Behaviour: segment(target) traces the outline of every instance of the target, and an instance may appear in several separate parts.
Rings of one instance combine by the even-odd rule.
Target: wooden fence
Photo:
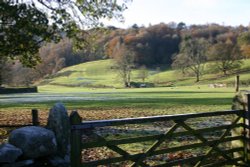
[[[242,110],[232,110],[228,111],[222,111],[190,114],[168,115],[138,118],[116,119],[110,120],[88,121],[82,122],[81,118],[76,111],[71,113],[70,119],[71,121],[71,167],[90,166],[157,166],[193,166],[197,167],[202,166],[206,167],[213,166],[235,165],[236,166],[249,166],[248,154],[250,153],[248,146],[249,142],[248,124],[250,115],[249,112]],[[233,133],[235,130],[243,132],[241,133]],[[243,144],[233,145],[236,142],[239,142]]]
[[[21,88],[10,88],[0,87],[0,94],[8,94],[23,93],[37,93],[38,91],[37,87],[33,87]]]
[[[32,123],[30,124],[13,124],[15,125],[7,124],[0,124],[0,128],[16,128],[28,126],[39,126],[40,122],[39,121],[38,110],[36,109],[32,109],[31,111],[32,121],[31,119]]]

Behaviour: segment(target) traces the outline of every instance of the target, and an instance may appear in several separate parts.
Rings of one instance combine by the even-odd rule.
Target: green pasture
[[[62,69],[61,71],[47,78],[38,85],[39,93],[35,94],[0,95],[0,112],[25,110],[29,110],[35,108],[48,111],[56,102],[62,102],[70,110],[81,110],[82,116],[86,115],[86,119],[99,119],[143,116],[167,114],[175,114],[214,111],[219,110],[230,110],[232,101],[235,94],[233,84],[236,75],[232,73],[230,75],[224,76],[219,72],[210,68],[211,64],[206,64],[205,70],[200,82],[195,84],[195,78],[187,75],[183,76],[180,71],[168,69],[163,70],[157,69],[148,69],[148,77],[145,82],[154,83],[156,87],[148,88],[122,88],[122,83],[114,67],[114,62],[111,60],[101,60],[81,64]],[[249,89],[245,86],[249,84],[250,74],[248,71],[250,68],[250,59],[243,61],[240,76],[241,83],[245,83],[244,88],[242,85],[241,89]],[[132,76],[131,80],[135,82],[141,82],[141,78],[138,78],[139,70],[132,70]],[[228,84],[228,87],[222,88],[211,88],[207,85],[215,83],[223,83]]]
[[[189,72],[186,73],[188,74],[183,75],[180,70],[175,70],[169,69],[158,73],[153,75],[150,75],[148,79],[149,82],[154,82],[161,86],[175,85],[176,86],[197,85],[211,84],[218,83],[224,83],[230,86],[234,85],[236,72],[230,71],[229,70],[228,75],[224,76],[221,72],[213,68],[213,63],[206,63],[204,70],[202,71],[202,75],[199,83],[195,83],[196,78]],[[242,60],[242,64],[240,69],[239,69],[237,73],[240,75],[240,79],[241,83],[245,85],[249,85],[250,83],[250,59],[245,59],[247,60]]]
[[[38,85],[52,85],[59,86],[91,88],[122,88],[123,86],[122,81],[117,71],[114,66],[114,62],[110,59],[108,60],[102,60],[89,62],[65,68],[53,75],[48,77],[42,82]],[[225,76],[219,71],[213,68],[211,63],[207,63],[203,71],[203,74],[199,83],[195,83],[195,78],[190,71],[184,75],[178,70],[173,70],[170,68],[161,68],[165,70],[161,70],[158,68],[152,68],[148,69],[148,76],[144,82],[152,83],[156,86],[186,86],[206,84],[223,83],[232,86],[234,82],[236,73],[231,71]],[[241,83],[245,85],[250,85],[250,59],[242,60],[241,68],[239,71]],[[131,82],[142,82],[142,80],[139,76],[140,70],[138,69],[133,69],[131,76]]]
[[[31,94],[13,95],[6,97],[4,95],[0,95],[0,101],[2,98],[2,101],[7,98],[14,98],[9,103],[0,103],[0,112],[13,110],[11,111],[25,110],[33,108],[39,108],[37,109],[47,110],[53,106],[53,104],[59,101],[63,103],[70,110],[82,110],[82,114],[89,113],[90,115],[90,119],[94,119],[91,112],[95,110],[95,114],[100,114],[100,116],[96,116],[96,119],[104,119],[107,113],[109,118],[131,117],[144,116],[168,114],[193,113],[196,112],[204,112],[222,110],[230,110],[231,108],[232,99],[235,93],[233,88],[210,88],[206,85],[194,86],[168,87],[152,88],[135,88],[125,89],[97,88],[95,89],[87,88],[65,87],[59,86],[48,85],[39,87],[39,93],[30,95]],[[54,95],[56,94],[59,99],[44,101],[41,98]],[[75,99],[66,98],[67,96],[76,97]],[[24,102],[17,101],[23,98]],[[38,101],[33,101],[35,96]],[[60,97],[65,97],[64,99],[60,100]],[[30,98],[32,101],[28,102]]]

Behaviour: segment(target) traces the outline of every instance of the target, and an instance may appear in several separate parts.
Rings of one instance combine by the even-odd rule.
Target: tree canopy
[[[5,57],[18,60],[26,66],[31,67],[35,66],[40,60],[40,58],[37,54],[43,43],[52,41],[57,42],[64,37],[68,37],[74,39],[76,47],[81,47],[85,40],[87,32],[84,30],[101,24],[100,19],[105,18],[111,18],[113,17],[122,19],[122,11],[126,9],[126,3],[130,0],[119,1],[120,3],[114,0],[97,1],[87,0],[46,0],[48,1],[40,0],[4,0],[0,2],[0,58]]]

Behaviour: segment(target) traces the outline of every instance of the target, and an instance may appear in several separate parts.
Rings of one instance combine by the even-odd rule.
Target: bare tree
[[[4,84],[8,84],[10,81],[12,76],[11,73],[11,64],[12,63],[8,62],[8,59],[4,57],[0,57],[0,87],[4,86],[2,85]]]
[[[130,87],[131,77],[131,73],[133,66],[134,68],[134,63],[135,55],[133,51],[123,42],[122,37],[120,40],[115,47],[116,47],[113,53],[115,55],[113,56],[116,64],[116,68],[122,80],[125,87]]]
[[[172,66],[175,67],[181,68],[182,70],[189,69],[193,72],[196,77],[196,82],[198,82],[200,81],[200,77],[204,68],[204,64],[207,58],[206,55],[206,51],[208,46],[208,42],[204,39],[202,38],[198,39],[192,38],[189,37],[189,38],[184,39],[180,46],[180,53],[174,56],[173,58],[173,62]]]
[[[224,43],[218,43],[212,46],[209,50],[208,58],[214,62],[212,67],[217,69],[223,72],[224,75],[227,75],[227,72],[233,70],[240,68],[241,63],[243,63],[240,60],[242,57],[240,50],[240,49],[237,45],[232,43],[231,41],[228,41]]]

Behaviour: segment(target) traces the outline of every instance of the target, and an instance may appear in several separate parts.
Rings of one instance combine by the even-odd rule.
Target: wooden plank
[[[82,152],[81,145],[81,131],[77,130],[71,130],[70,138],[71,144],[71,150],[70,154],[71,162],[71,167],[80,167],[81,165],[81,150]],[[80,124],[81,122],[81,118],[77,112],[75,111],[73,111],[70,116],[70,121],[71,125]]]
[[[164,142],[167,137],[171,136],[171,133],[172,135],[174,131],[181,125],[178,124],[176,124],[172,126],[164,135],[157,139],[157,141],[153,143],[153,144],[148,150],[147,149],[145,153],[136,160],[136,162],[132,163],[131,167],[139,166],[137,165],[140,164],[147,156],[151,155],[152,152],[159,146],[160,146],[160,144]]]
[[[194,163],[201,160],[202,159],[206,157],[206,155],[198,155],[200,156],[193,157],[182,159],[175,160],[168,162],[165,163],[160,165],[156,165],[153,167],[160,167],[173,166],[177,165],[182,164]],[[227,154],[232,154],[232,153],[241,151],[244,148],[242,147],[238,148],[236,148],[228,150],[223,151]],[[211,157],[215,157],[221,154],[217,153],[214,153],[209,156]]]
[[[218,143],[216,143],[212,146],[210,150],[207,151],[206,155],[207,155],[211,154],[213,150],[214,150],[221,153],[221,155],[229,161],[231,161],[231,158],[227,156],[217,147],[219,145],[219,141]],[[231,130],[231,128],[229,128],[224,132],[225,133],[221,135],[220,140],[221,140],[226,137]],[[238,116],[236,119],[231,125],[232,126],[236,124],[237,124],[237,122],[242,118]],[[201,166],[202,162],[206,159],[203,159],[194,166],[197,167]],[[203,139],[205,143],[207,141],[205,140],[204,140],[202,136],[198,135],[196,136],[199,137],[202,141]]]
[[[106,165],[111,163],[120,162],[128,160],[135,161],[140,157],[142,156],[145,157],[149,157],[153,155],[157,155],[169,153],[177,151],[181,151],[192,148],[193,149],[198,148],[204,146],[203,143],[194,143],[196,144],[184,145],[186,146],[181,146],[170,148],[159,150],[154,151],[149,155],[146,156],[145,153],[142,153],[131,155],[126,156],[126,159],[124,159],[124,157],[111,158],[109,159],[96,161],[84,163],[87,164],[90,166],[93,165],[93,166],[100,165]],[[221,143],[226,142],[232,141],[234,140],[238,140],[242,138],[238,136],[239,137],[232,137],[226,138],[221,141]],[[239,147],[241,148],[235,148],[227,150],[225,151],[229,153],[238,151],[242,151],[243,149],[243,147]],[[219,140],[208,141],[207,145],[209,145],[213,143],[218,141]],[[220,155],[218,152],[216,155]],[[212,154],[211,156],[213,156]]]
[[[83,162],[82,165],[84,167],[91,167],[101,165],[109,165],[113,163],[117,163],[125,161],[123,157],[113,157],[115,158],[111,158],[99,160],[87,162]],[[196,162],[198,161],[206,155],[202,155],[200,156],[184,159],[168,162],[166,163],[170,165],[169,166],[181,164],[184,164],[188,162]],[[223,151],[227,154],[231,154],[235,152],[237,152],[243,150],[243,147],[238,147],[240,148],[235,148],[228,150]],[[143,155],[143,153],[138,154],[130,155],[127,158],[127,160],[133,161],[137,159]],[[212,157],[220,155],[217,153],[215,153],[210,155]]]
[[[117,119],[105,120],[89,121],[85,121],[83,122],[79,125],[72,125],[71,128],[74,129],[86,129],[98,127],[113,126],[129,124],[134,124],[147,123],[161,121],[179,120],[183,120],[191,118],[205,117],[209,117],[225,115],[243,115],[244,111],[242,110],[232,110],[228,111],[219,111],[213,112],[197,113],[185,114],[169,115],[157,116],[145,117],[133,118]]]
[[[214,145],[210,145],[211,148],[206,154],[208,157],[209,155],[214,150],[219,153],[220,153],[221,157],[222,156],[230,162],[231,160],[232,162],[232,158],[226,155],[218,146],[220,142],[219,141],[225,138],[228,133],[229,133],[231,129],[229,127],[220,138],[217,143],[213,144]],[[207,144],[208,140],[204,138],[201,134],[193,132],[195,131],[183,121],[178,121],[181,126],[183,127],[205,144],[206,142]],[[206,160],[206,158],[203,159],[194,166],[197,167],[201,166],[202,162]],[[240,118],[239,116],[232,125],[232,126],[238,122]],[[237,163],[236,161],[235,163]]]
[[[218,138],[218,140],[214,140],[208,141],[205,143],[197,143],[186,145],[174,147],[163,149],[158,150],[154,151],[151,155],[157,155],[169,153],[173,152],[182,151],[190,149],[200,148],[201,147],[210,146],[214,144],[215,143],[219,142],[220,144],[223,143],[237,140],[241,140],[243,138],[240,136],[236,136],[238,137],[233,136],[235,137],[230,137],[219,140]]]
[[[242,167],[246,167],[248,166],[239,163],[235,164],[233,164],[229,162],[226,160],[222,161],[224,160],[217,162],[205,165],[202,165],[202,167],[220,167],[226,165],[230,165],[234,166],[237,165],[237,167],[244,166]],[[242,161],[244,159],[241,157],[237,158],[232,159],[237,162],[240,161]]]
[[[114,145],[127,144],[141,142],[149,141],[154,140],[163,136],[165,134],[160,134],[158,135],[152,135],[135,137],[129,138],[112,140],[98,141],[90,142],[86,143],[82,143],[82,149],[92,148],[96,147],[100,147],[108,145]],[[226,129],[232,125],[221,125],[221,126],[206,128],[198,129],[194,131],[197,133],[205,133],[217,131]],[[172,134],[171,135],[172,138],[182,136],[190,135],[190,132],[188,131],[184,131],[182,132],[175,132]],[[234,127],[235,128],[240,127],[243,125],[241,124],[236,124]]]
[[[125,161],[127,156],[128,157],[130,154],[126,151],[115,145],[111,144],[106,144],[105,146],[117,153],[123,156],[124,158]],[[100,142],[104,142],[105,144],[106,140],[106,139],[101,136],[97,134],[92,131],[89,131],[89,135],[93,135],[92,136],[97,138],[99,141]],[[141,163],[142,166],[147,166],[143,163]]]
[[[91,167],[101,165],[109,165],[113,163],[116,163],[125,161],[124,158],[125,157],[113,157],[115,158],[111,158],[99,160],[88,162],[83,162],[82,165],[84,167]],[[136,159],[142,155],[143,154],[136,154],[132,155],[129,155],[127,158],[127,160],[135,161]]]
[[[16,128],[28,126],[34,126],[31,124],[24,124],[22,125],[0,125],[0,128]]]

